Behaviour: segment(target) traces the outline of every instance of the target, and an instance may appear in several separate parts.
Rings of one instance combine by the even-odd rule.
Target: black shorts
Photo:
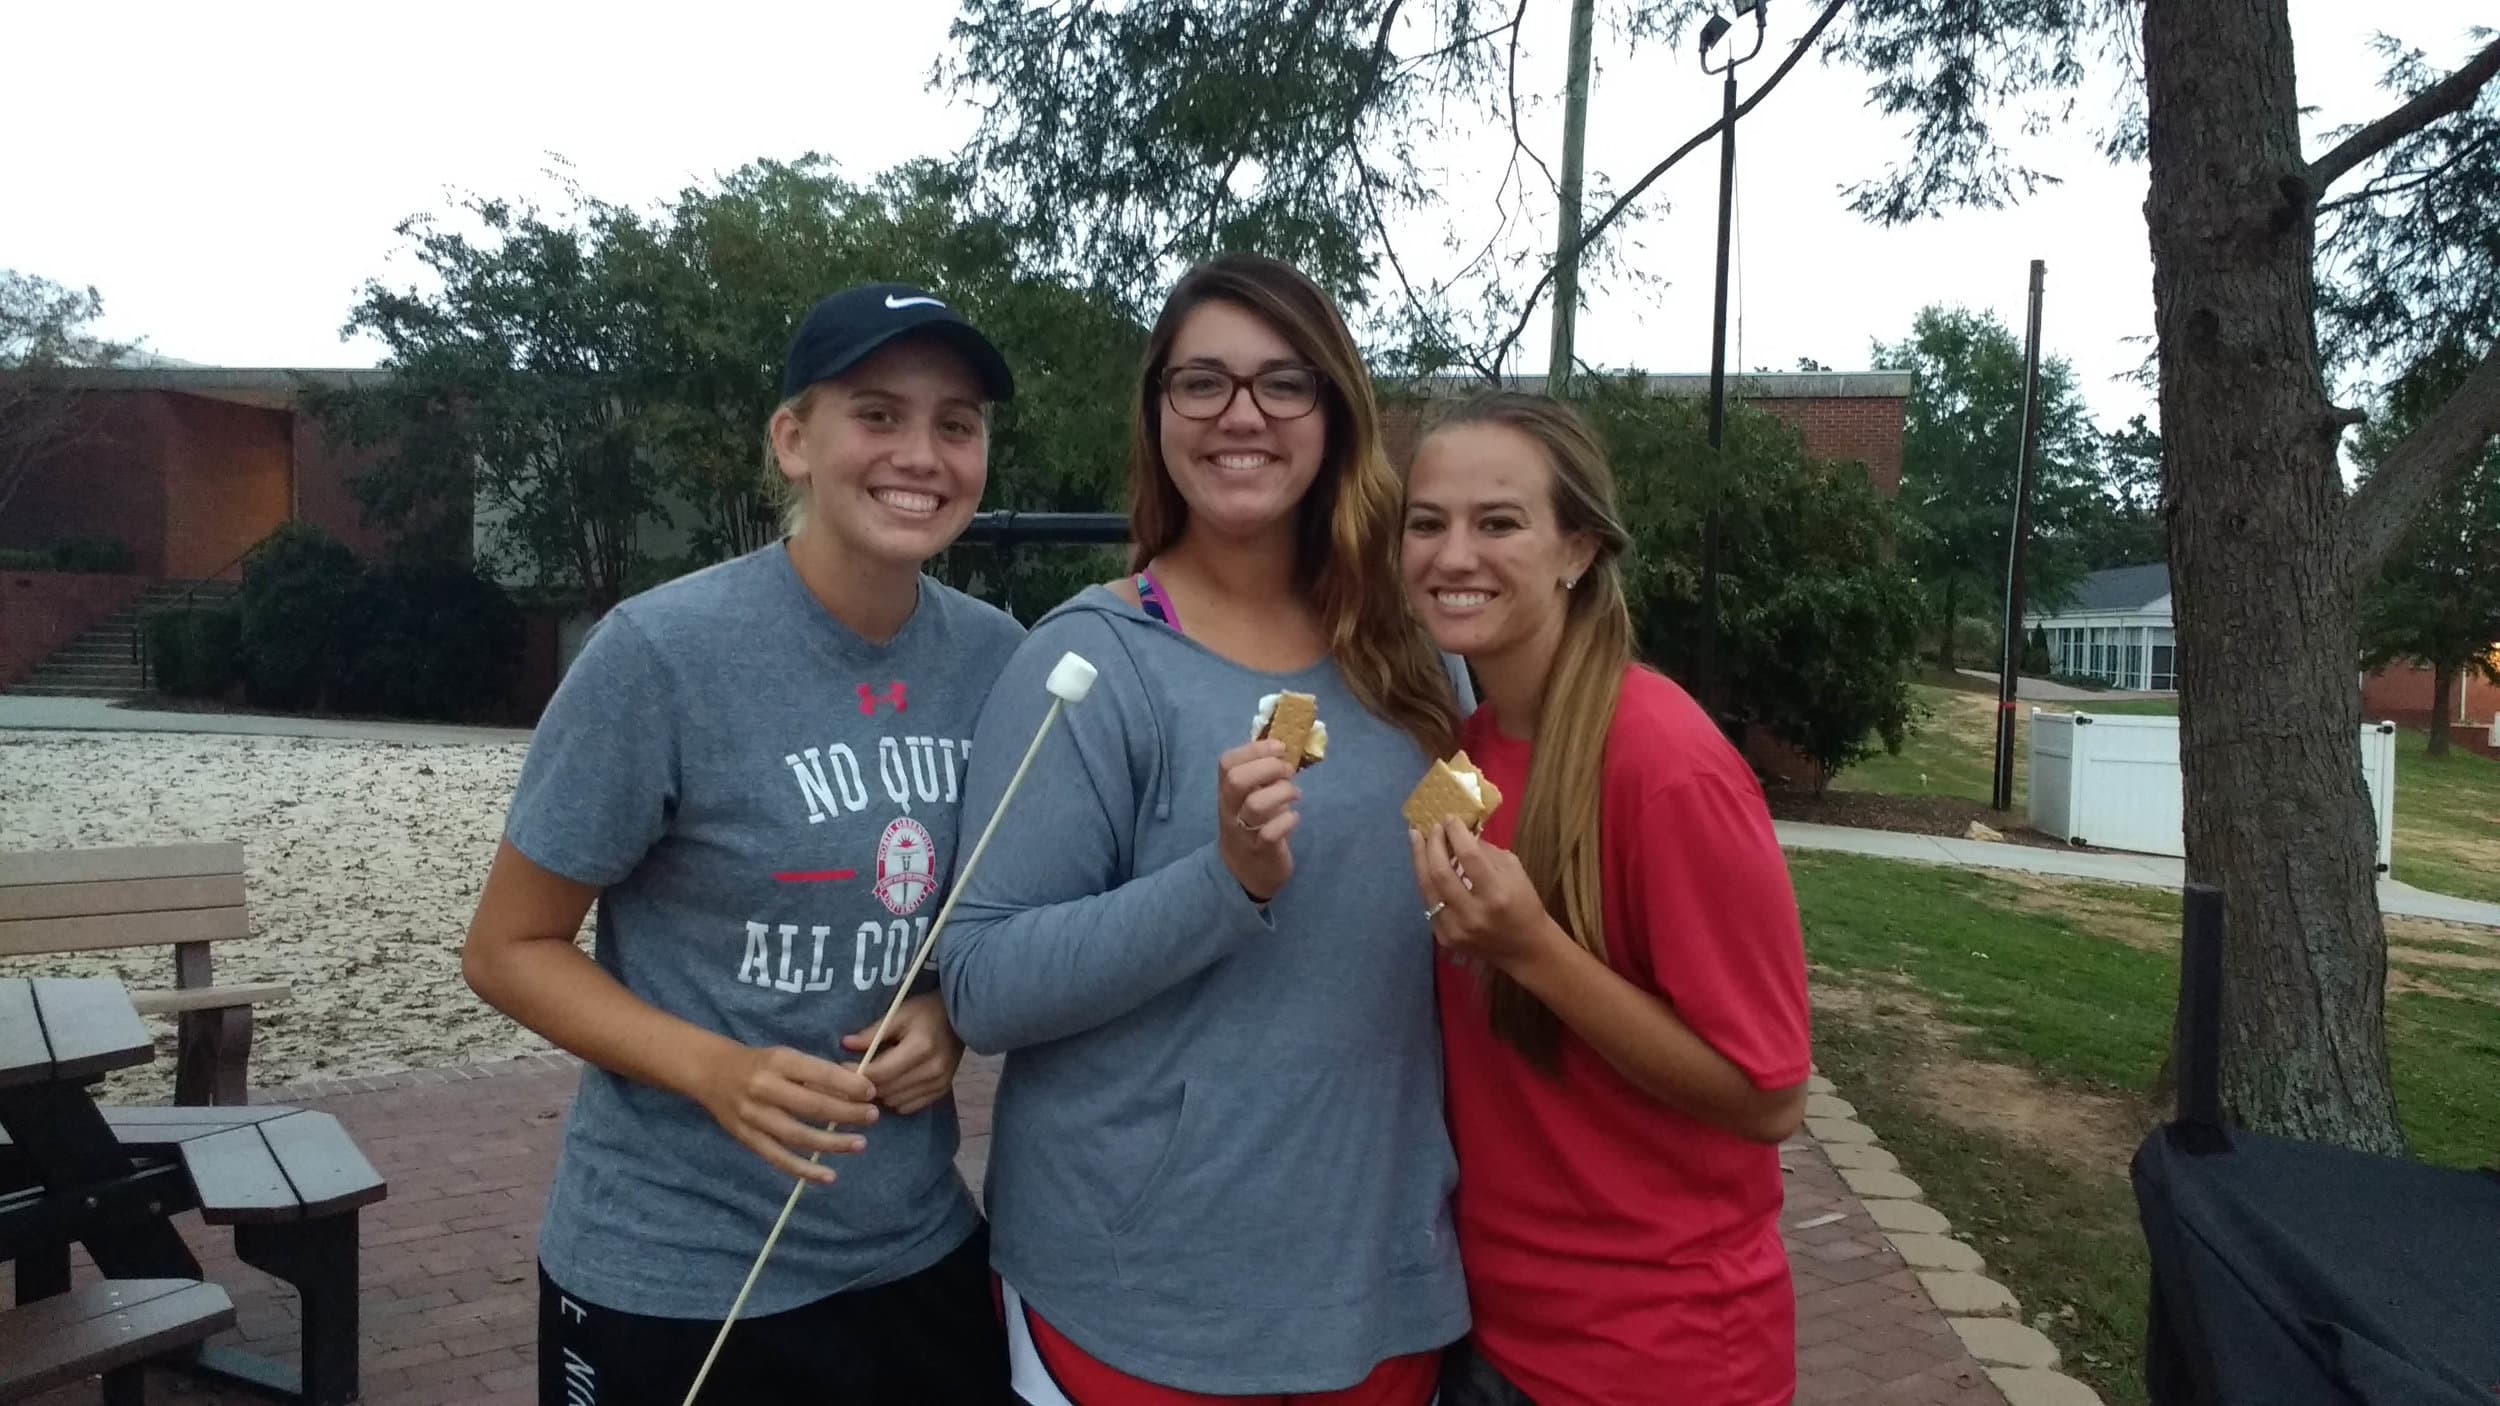
[[[990,1284],[987,1229],[981,1229],[936,1265],[897,1282],[835,1295],[785,1312],[741,1320],[731,1331],[699,1397],[704,1406],[869,1406],[884,1403],[928,1403],[932,1406],[1010,1406],[1004,1331]],[[565,1293],[540,1267],[539,1392],[540,1406],[680,1406],[719,1329],[719,1321],[655,1317],[606,1310]]]

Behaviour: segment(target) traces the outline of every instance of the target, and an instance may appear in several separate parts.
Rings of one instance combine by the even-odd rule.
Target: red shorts
[[[1000,1286],[1001,1306],[1006,1319],[1013,1387],[1029,1406],[1429,1406],[1436,1395],[1442,1354],[1427,1352],[1386,1360],[1355,1386],[1328,1391],[1219,1397],[1144,1382],[1097,1361],[1048,1325],[1010,1289]]]

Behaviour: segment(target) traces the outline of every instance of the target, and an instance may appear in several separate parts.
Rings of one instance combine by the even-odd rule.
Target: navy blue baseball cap
[[[785,362],[783,396],[792,398],[814,383],[842,375],[890,341],[909,334],[932,335],[953,346],[972,366],[988,400],[1003,402],[1014,398],[1013,378],[1004,357],[989,339],[937,296],[923,289],[900,283],[874,283],[855,287],[824,297],[809,312],[794,337]]]

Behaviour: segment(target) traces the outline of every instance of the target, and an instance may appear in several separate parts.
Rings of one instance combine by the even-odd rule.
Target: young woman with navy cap
[[[679,1406],[796,1175],[826,1184],[804,1196],[705,1385],[707,1403],[1007,1401],[1003,1337],[989,1287],[986,1229],[953,1163],[959,1136],[950,1088],[962,1049],[933,990],[908,997],[870,1076],[854,1066],[936,912],[955,864],[965,763],[978,709],[1024,632],[1007,616],[935,581],[922,568],[965,529],[985,486],[989,404],[1012,396],[1012,377],[997,348],[935,295],[897,284],[836,293],[812,309],[792,342],[768,439],[791,506],[784,540],[629,598],[598,623],[540,720],[464,951],[465,975],[482,998],[586,1062],[539,1236],[541,1402]],[[598,915],[592,953],[574,940],[594,902]]]

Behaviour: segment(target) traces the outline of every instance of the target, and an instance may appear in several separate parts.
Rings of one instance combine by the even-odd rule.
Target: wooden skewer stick
[[[1046,684],[1054,699],[963,867],[955,877],[949,894],[876,1028],[857,1068],[864,1078],[881,1047],[891,1024],[932,952],[937,939],[1047,735],[1066,706],[1084,700],[1097,673],[1082,657],[1068,652],[1053,669]],[[809,1182],[798,1177],[685,1397],[681,1406],[693,1406],[733,1327]],[[809,1162],[820,1162],[822,1153],[813,1153]],[[839,1125],[827,1125],[827,1133]]]

